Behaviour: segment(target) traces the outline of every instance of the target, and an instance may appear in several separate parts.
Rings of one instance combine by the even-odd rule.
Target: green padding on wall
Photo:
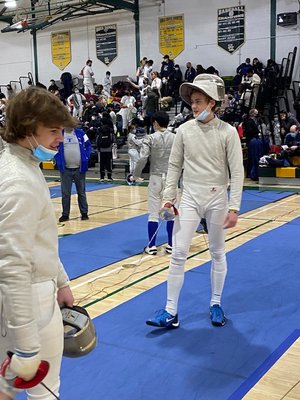
[[[296,169],[295,173],[296,172],[295,176],[296,178],[300,178],[300,168],[296,168]]]
[[[276,168],[272,167],[259,167],[259,171],[258,173],[259,177],[276,177]]]

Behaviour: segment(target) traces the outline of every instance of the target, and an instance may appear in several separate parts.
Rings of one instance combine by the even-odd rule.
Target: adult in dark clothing
[[[193,81],[196,76],[196,71],[194,67],[193,68],[191,62],[187,62],[186,66],[186,70],[184,76],[184,82],[193,82]]]
[[[91,119],[88,123],[87,121],[87,129],[86,133],[91,143],[95,143],[99,132],[99,129],[101,125],[101,119],[96,112],[93,115],[92,113]]]
[[[252,64],[253,72],[260,76],[261,78],[263,75],[263,66],[262,61],[261,63],[257,57],[256,57],[254,58],[253,59]]]
[[[161,66],[160,76],[162,80],[161,96],[163,97],[171,95],[173,88],[174,63],[173,60],[171,60],[167,54],[166,54],[163,59]]]
[[[245,121],[244,126],[244,132],[248,149],[247,175],[247,177],[255,181],[259,180],[258,179],[258,174],[259,160],[263,155],[263,144],[262,140],[260,136],[260,132],[258,118],[258,110],[252,108],[249,113],[249,118]]]
[[[100,111],[100,110],[96,105],[94,100],[90,100],[86,106],[86,107],[84,110],[82,118],[84,122],[88,121],[89,123],[91,120],[93,115],[98,115]]]
[[[239,65],[236,70],[236,73],[242,76],[246,76],[248,72],[253,72],[253,68],[250,62],[250,58],[246,58],[245,62]]]
[[[187,68],[184,75],[184,82],[193,82],[193,81],[197,74],[195,68],[193,68],[191,62],[187,62],[186,67]],[[188,104],[184,102],[184,100],[181,101],[180,113],[182,114],[184,110],[184,108],[186,108],[191,111],[191,106]],[[202,73],[204,72],[204,69],[202,66],[197,65],[197,73],[198,71],[198,67],[201,67],[203,71],[203,72],[199,72]]]
[[[233,81],[233,85],[236,90],[237,90],[238,86],[241,84],[243,76],[246,76],[249,72],[253,72],[253,68],[250,62],[250,58],[246,58],[245,62],[239,65],[236,70],[237,75],[234,77]]]
[[[153,129],[152,124],[152,117],[154,113],[158,111],[159,93],[157,89],[148,87],[146,92],[147,96],[147,97],[144,104],[144,119],[147,131],[147,134],[152,133]]]
[[[107,178],[108,182],[112,182],[112,145],[116,142],[114,134],[113,122],[108,112],[104,112],[102,115],[101,123],[97,140],[97,148],[100,154],[100,182],[103,183],[105,176],[105,172],[107,172]]]
[[[196,75],[203,74],[201,73],[206,73],[206,71],[204,67],[202,65],[198,64],[196,67]]]
[[[290,129],[292,125],[297,125],[295,126],[300,127],[300,125],[298,121],[295,116],[294,116],[290,113],[285,112],[287,111],[281,110],[279,114],[279,119],[281,130],[281,134],[282,142],[284,142],[284,139],[286,135],[290,132]]]
[[[179,97],[179,88],[182,82],[183,75],[179,65],[177,63],[174,67],[173,82],[173,97],[176,99],[180,98]]]
[[[49,91],[53,93],[54,93],[59,90],[58,86],[56,84],[54,79],[51,79],[50,82],[50,86],[49,84],[48,91]]]
[[[73,81],[71,73],[67,72],[63,72],[61,76],[61,82],[63,85],[63,89],[60,90],[60,94],[64,101],[65,102],[68,97],[72,94],[73,90]]]

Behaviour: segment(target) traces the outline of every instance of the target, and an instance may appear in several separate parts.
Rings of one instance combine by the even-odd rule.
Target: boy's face
[[[191,107],[193,112],[193,116],[196,118],[199,114],[207,108],[210,102],[204,94],[200,92],[196,91],[192,93],[191,98]],[[212,104],[211,107],[213,106]]]
[[[56,151],[59,144],[59,143],[63,141],[63,137],[62,133],[63,127],[59,126],[47,127],[42,124],[38,124],[35,134],[35,138],[39,144],[40,144],[46,148],[49,149]]]

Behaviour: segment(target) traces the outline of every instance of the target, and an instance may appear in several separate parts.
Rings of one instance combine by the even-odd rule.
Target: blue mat
[[[223,301],[229,320],[224,328],[211,327],[208,315],[210,292],[210,272],[209,263],[187,272],[181,298],[179,314],[181,321],[181,328],[173,331],[154,329],[145,325],[144,320],[165,303],[166,284],[162,284],[94,320],[99,336],[99,345],[94,352],[82,359],[64,359],[62,378],[62,391],[61,398],[80,400],[87,398],[91,400],[145,400],[162,399],[185,400],[210,400],[241,399],[242,390],[235,392],[251,375],[300,325],[299,252],[296,238],[300,237],[300,221],[298,219],[248,242],[239,248],[228,253],[228,274]],[[256,382],[252,380],[247,390]]]
[[[104,189],[115,187],[118,185],[106,183],[108,184],[92,183],[86,182],[86,192],[87,192]],[[61,186],[59,185],[57,186],[55,186],[49,187],[50,195],[51,198],[56,198],[61,197]],[[75,194],[77,193],[76,190],[75,185],[73,182],[72,187],[71,194]]]
[[[70,278],[73,279],[114,262],[133,256],[142,252],[148,241],[147,234],[147,214],[139,216],[94,229],[60,238],[59,243],[59,253],[63,263]],[[276,201],[293,194],[292,192],[280,192],[247,190],[243,192],[241,212],[246,212],[258,208],[271,202]],[[165,226],[163,225],[160,229],[158,236],[157,243],[159,245],[166,242],[167,238]]]
[[[266,204],[274,202],[294,194],[294,192],[284,191],[270,191],[248,190],[244,190],[243,192],[240,213],[244,213],[266,205]]]
[[[110,264],[142,252],[147,243],[147,229],[148,213],[143,215],[76,234],[60,238],[59,243],[59,255],[71,280],[72,279]],[[164,222],[159,230],[157,238],[157,245],[167,242],[166,224]]]

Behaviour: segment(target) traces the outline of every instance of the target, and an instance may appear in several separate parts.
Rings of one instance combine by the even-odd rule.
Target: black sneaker
[[[69,216],[62,215],[59,219],[59,222],[64,222],[69,220]]]
[[[88,214],[83,214],[82,213],[81,220],[88,220],[89,218]]]

